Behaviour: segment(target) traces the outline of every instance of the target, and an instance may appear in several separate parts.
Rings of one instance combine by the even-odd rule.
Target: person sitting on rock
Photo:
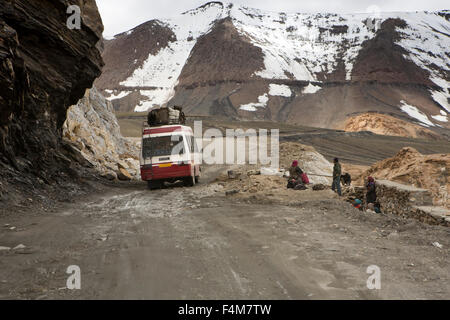
[[[347,186],[351,186],[351,175],[348,173],[343,173],[345,174],[341,176],[341,181],[342,185]]]
[[[289,169],[290,179],[294,179],[297,180],[301,179],[301,176],[303,173],[302,169],[298,166],[298,161],[296,160],[294,160],[290,168]]]
[[[375,204],[377,200],[376,190],[376,186],[375,181],[373,177],[369,176],[367,180],[368,181],[366,185],[366,205],[373,204]]]
[[[292,163],[291,167],[289,169],[289,175],[287,188],[295,188],[298,184],[302,183],[302,179],[301,177],[303,173],[302,169],[298,166],[298,161],[296,160],[295,159]]]

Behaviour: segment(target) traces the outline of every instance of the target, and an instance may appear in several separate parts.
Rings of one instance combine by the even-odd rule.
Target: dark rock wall
[[[83,97],[86,88],[90,88],[95,78],[100,75],[103,63],[99,49],[101,44],[103,26],[94,0],[1,0],[0,6],[0,163],[3,167],[8,166],[20,172],[35,174],[47,182],[55,179],[59,171],[68,165],[61,144],[61,127],[65,120],[67,108]],[[82,14],[81,30],[71,30],[65,25],[69,16],[66,12],[68,6],[74,4],[80,6]]]

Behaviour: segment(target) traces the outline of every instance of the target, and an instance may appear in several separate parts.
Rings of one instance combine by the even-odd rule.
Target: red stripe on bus
[[[178,131],[182,132],[182,128],[179,126],[175,126],[177,127],[158,128],[150,129],[145,129],[143,133],[146,134],[154,134],[165,133],[169,133],[173,132]]]

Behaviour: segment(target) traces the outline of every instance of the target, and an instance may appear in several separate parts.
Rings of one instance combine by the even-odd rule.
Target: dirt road
[[[450,251],[450,231],[443,227],[433,227],[387,215],[375,216],[362,213],[332,196],[319,200],[306,201],[296,206],[287,206],[237,202],[234,198],[227,198],[219,185],[204,183],[191,188],[173,188],[149,192],[144,184],[106,188],[97,194],[62,205],[51,212],[22,213],[0,218],[0,246],[13,247],[22,244],[27,248],[12,250],[0,250],[0,298],[51,299],[313,299],[391,299],[396,298],[419,299],[448,299],[450,295]],[[71,265],[78,265],[81,271],[81,290],[68,290],[66,268]],[[381,271],[381,290],[368,290],[366,283],[369,276],[366,272],[369,265],[377,265]],[[442,244],[442,249],[431,245],[436,241]]]

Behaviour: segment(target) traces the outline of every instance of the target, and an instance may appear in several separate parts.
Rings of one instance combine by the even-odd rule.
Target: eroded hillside
[[[448,12],[382,13],[376,18],[369,14],[291,14],[268,12],[227,3],[212,2],[171,18],[150,21],[107,41],[104,56],[106,63],[105,72],[97,82],[98,86],[119,111],[143,111],[163,105],[182,105],[189,114],[210,115],[232,119],[261,119],[330,128],[341,128],[350,117],[369,112],[381,113],[430,129],[440,135],[448,134],[449,90],[448,49],[450,45]]]

